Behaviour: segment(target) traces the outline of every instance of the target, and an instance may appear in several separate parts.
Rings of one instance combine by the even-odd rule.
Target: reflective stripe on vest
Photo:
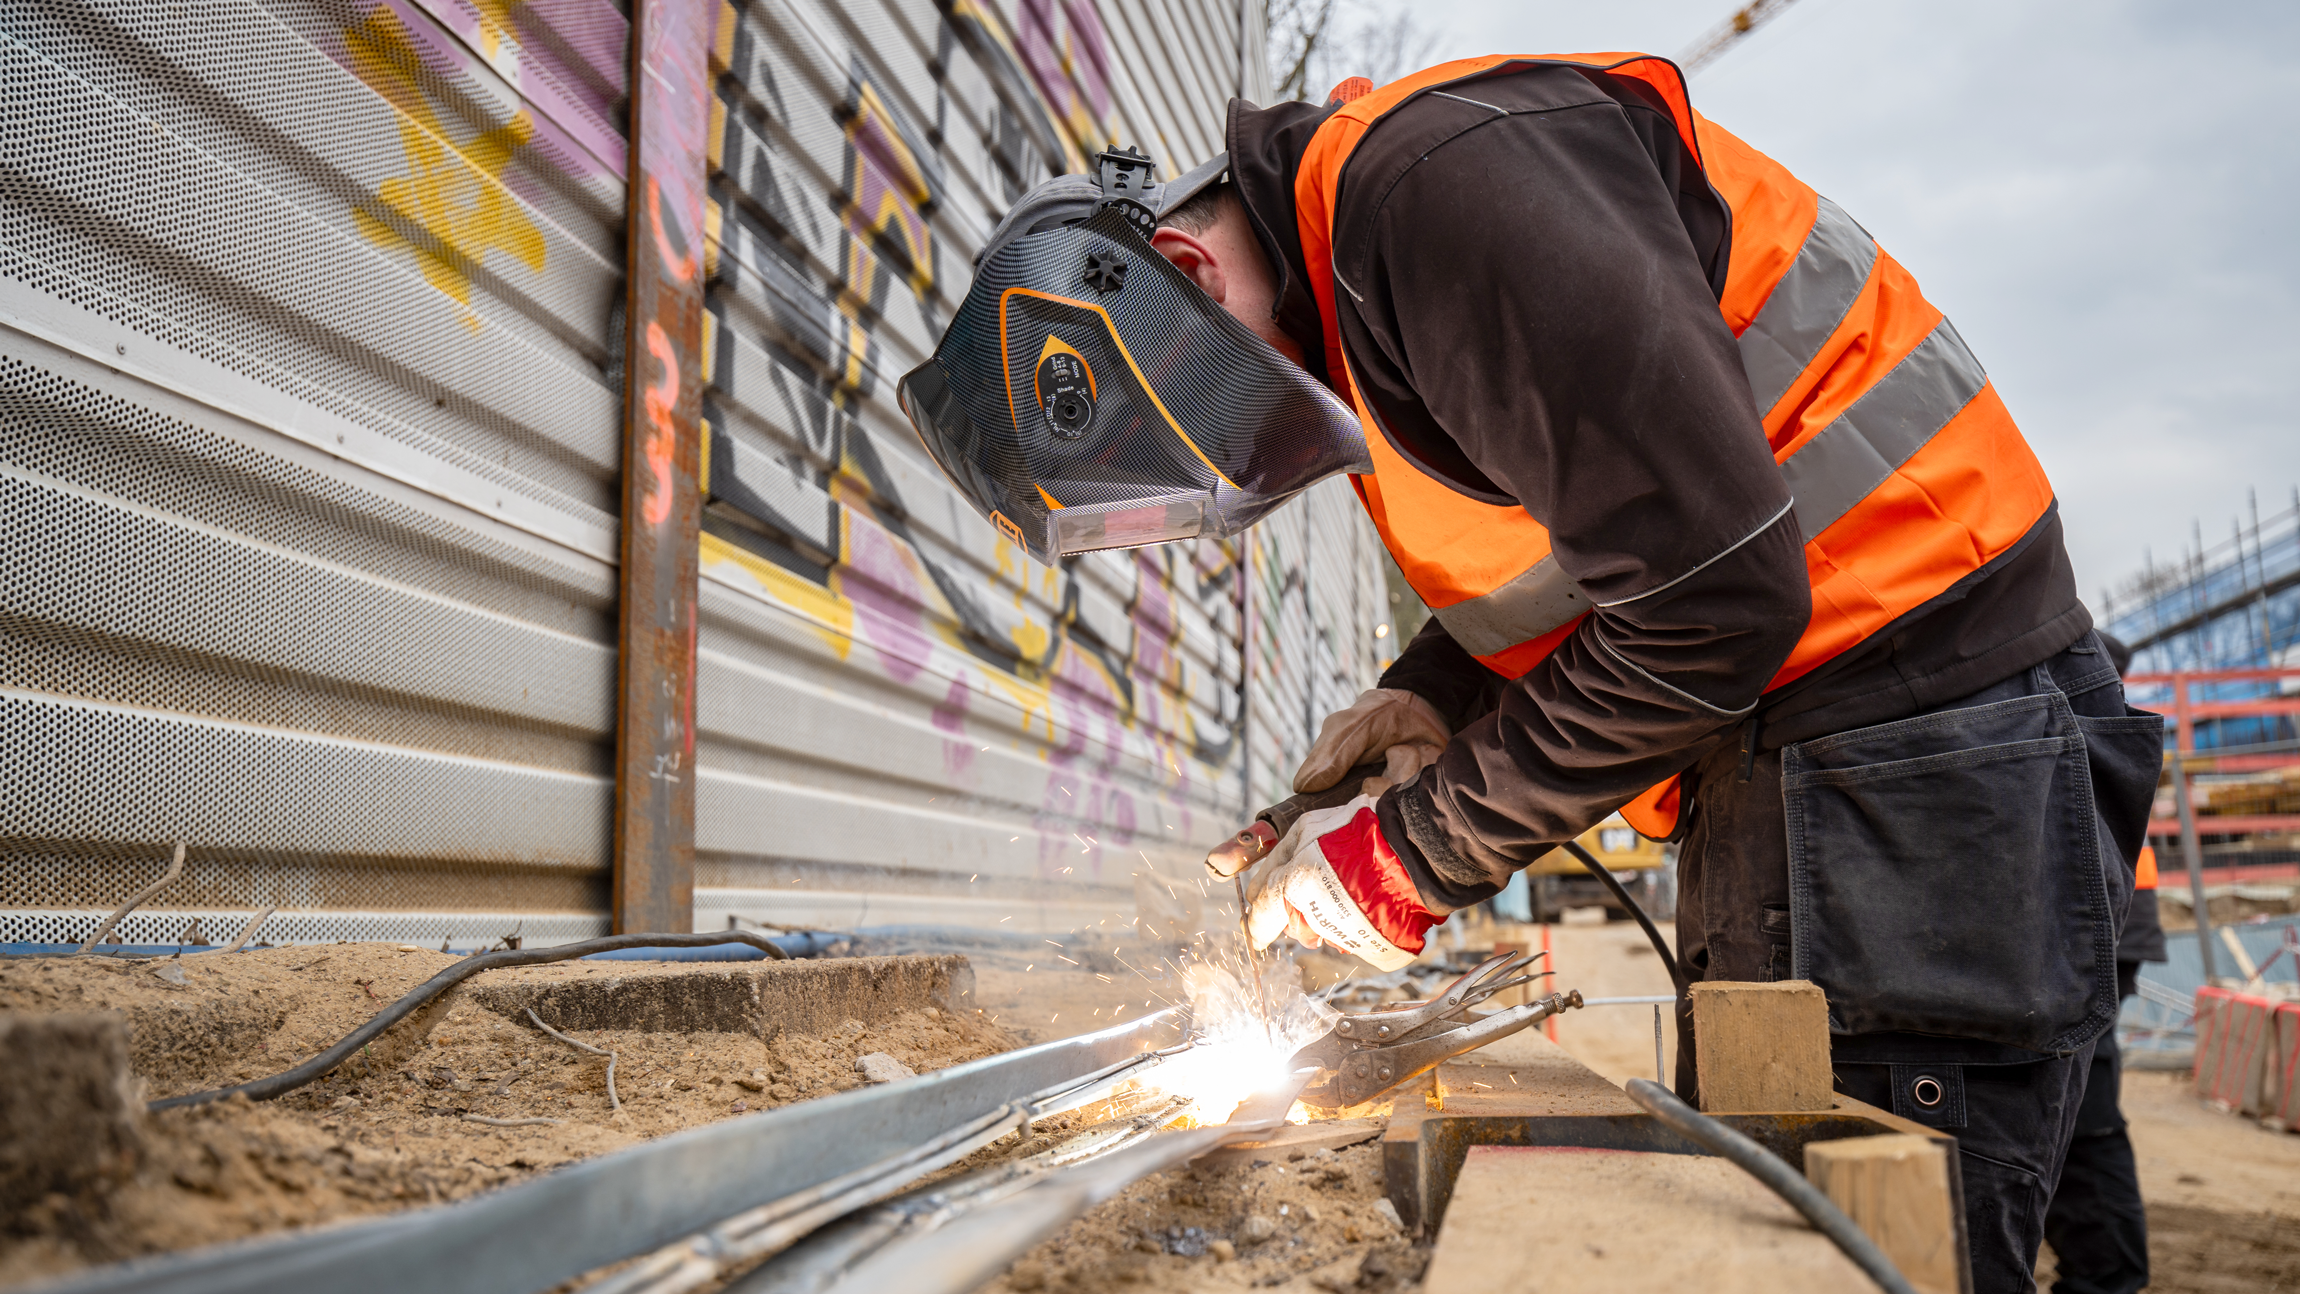
[[[1433,610],[1452,638],[1474,657],[1496,656],[1517,644],[1560,627],[1584,614],[1592,605],[1576,583],[1560,569],[1553,556],[1545,555],[1529,568],[1492,592]]]
[[[1987,385],[1985,371],[1945,318],[1915,349],[1826,428],[1808,440],[1781,465],[1802,535],[1820,535],[1870,494],[1930,440]],[[1592,603],[1549,554],[1493,591],[1433,611],[1451,634],[1473,657],[1494,656],[1523,641],[1545,635],[1585,613]],[[1810,319],[1800,307],[1771,337],[1791,336]],[[1832,318],[1821,331],[1824,338],[1839,322]],[[1770,302],[1759,324],[1775,313]]]
[[[1774,288],[1760,312],[1739,338],[1739,348],[1760,415],[1772,411],[1842,322],[1869,278],[1880,251],[1873,239],[1834,202],[1818,196],[1815,222],[1791,267]]]

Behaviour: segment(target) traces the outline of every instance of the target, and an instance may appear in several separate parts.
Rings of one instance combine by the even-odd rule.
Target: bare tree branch
[[[1420,68],[1429,58],[1438,38],[1409,10],[1391,0],[1272,0],[1268,10],[1269,56],[1276,99],[1310,101],[1350,76],[1365,76],[1378,86]]]

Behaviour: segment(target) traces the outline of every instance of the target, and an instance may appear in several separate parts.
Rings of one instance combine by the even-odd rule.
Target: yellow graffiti
[[[1046,628],[1028,619],[1024,619],[1009,634],[1023,660],[1030,664],[1039,664],[1051,641],[1051,635]]]
[[[381,5],[346,33],[346,47],[355,73],[398,111],[397,125],[410,174],[380,183],[373,201],[354,210],[361,234],[383,247],[411,251],[429,284],[468,309],[472,292],[468,267],[482,263],[489,250],[505,251],[538,272],[544,268],[547,247],[541,232],[500,178],[514,154],[534,133],[527,111],[459,146],[451,144],[448,130],[421,84],[421,59],[401,18]],[[476,332],[480,321],[468,312],[462,322]]]
[[[990,673],[987,679],[1008,695],[1021,712],[1018,732],[1028,737],[1036,713],[1044,711],[1048,741],[1053,741],[1055,731],[1051,692],[1043,687],[1034,687],[1001,673]]]
[[[491,60],[495,59],[506,38],[511,37],[512,15],[520,0],[471,0],[479,15],[481,47],[483,55]]]
[[[914,205],[922,206],[931,201],[933,194],[923,168],[894,127],[894,119],[873,87],[866,82],[859,87],[856,116],[850,121],[847,132],[851,142],[856,133],[867,125],[876,128],[887,151],[891,154],[898,173],[896,178]]]
[[[730,565],[748,576],[756,588],[770,599],[800,613],[802,619],[839,660],[846,660],[852,648],[854,629],[854,608],[850,600],[706,532],[700,538],[700,563],[703,571],[724,576],[728,573],[714,569]]]

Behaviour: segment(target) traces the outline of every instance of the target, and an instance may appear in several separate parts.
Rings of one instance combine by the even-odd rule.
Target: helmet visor
[[[1317,480],[1337,472],[1367,470],[1362,430],[1348,407],[1227,313],[1148,245],[1119,214],[1107,210],[1081,222],[1026,234],[989,253],[933,357],[901,380],[900,403],[935,459],[970,502],[1006,537],[1046,563],[1066,554],[1238,533]]]

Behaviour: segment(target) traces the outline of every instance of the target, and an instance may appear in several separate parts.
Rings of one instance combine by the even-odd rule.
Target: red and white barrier
[[[2245,995],[2228,989],[2205,987],[2197,991],[2195,1019],[2197,1042],[2194,1078],[2199,1097],[2229,1110],[2257,1116],[2271,1114],[2269,1102],[2286,1084],[2271,1080],[2272,1064],[2283,1059],[2281,1050],[2271,1044],[2278,1004],[2264,998]],[[2275,1065],[2286,1075],[2292,1073],[2291,1066]]]
[[[2271,1017],[2267,1088],[2264,1101],[2266,1116],[2280,1123],[2285,1130],[2300,1130],[2300,1002],[2278,1004]]]

